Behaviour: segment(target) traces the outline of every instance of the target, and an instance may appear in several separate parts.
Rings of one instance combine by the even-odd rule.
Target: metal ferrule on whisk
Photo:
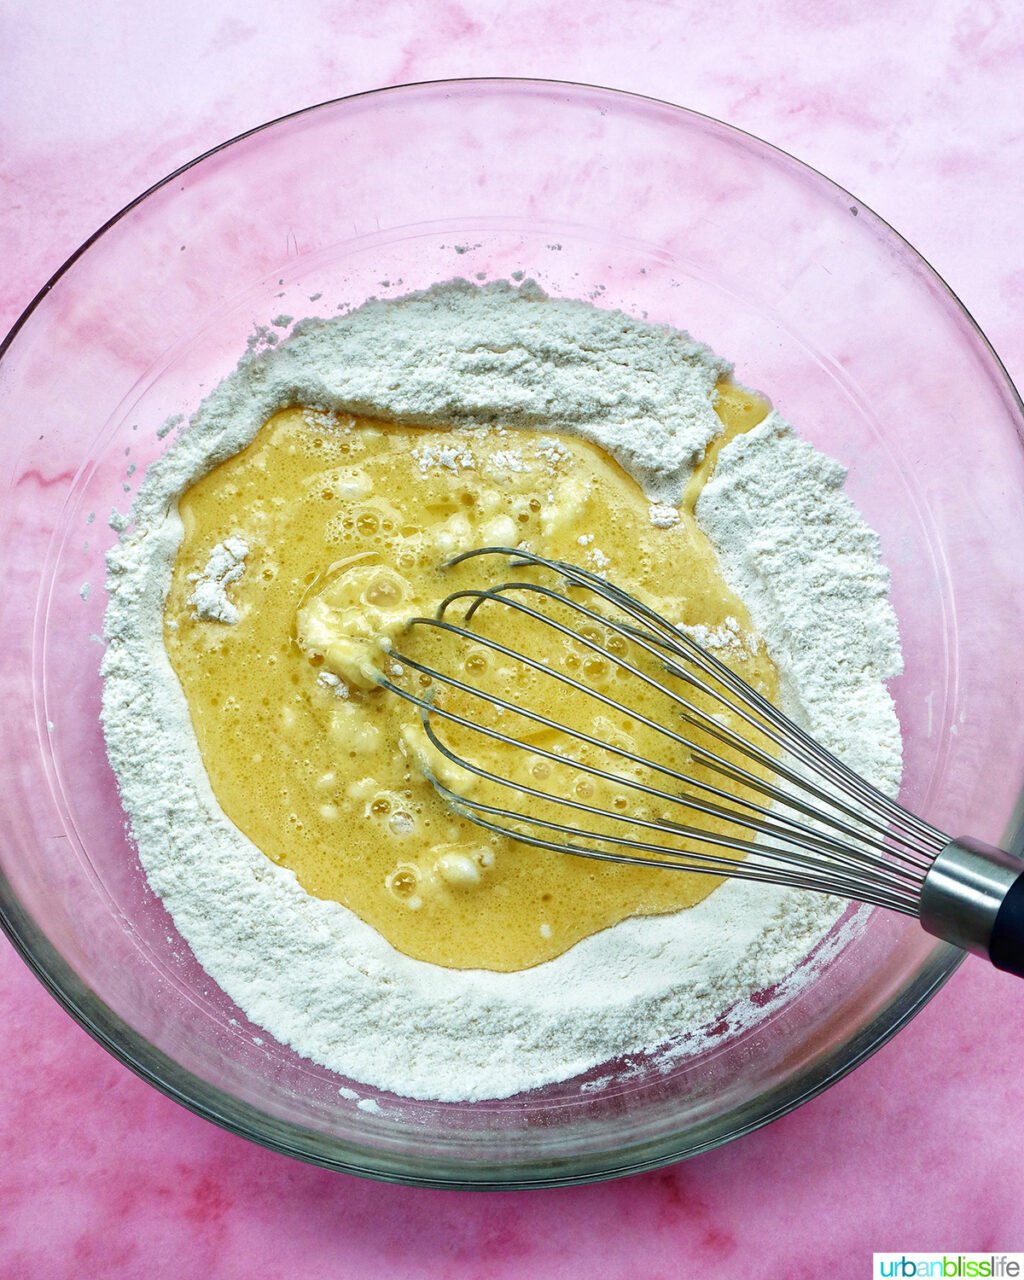
[[[919,913],[922,926],[931,933],[972,953],[992,958],[999,967],[1009,967],[998,963],[1005,945],[1003,934],[1010,924],[1009,916],[1015,914],[1017,894],[1012,892],[1021,877],[1024,866],[1019,858],[1001,849],[967,837],[961,837],[950,842],[937,856],[924,880],[921,891]]]

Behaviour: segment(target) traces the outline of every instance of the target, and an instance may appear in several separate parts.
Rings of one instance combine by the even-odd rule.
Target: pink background
[[[0,1086],[0,1278],[19,1277],[459,1277],[781,1277],[870,1275],[872,1250],[1024,1250],[1022,1171],[1024,992],[1014,980],[970,962],[907,1031],[852,1076],[796,1113],[724,1150],[655,1174],[585,1189],[483,1196],[389,1188],[313,1169],[258,1149],[191,1116],[119,1067],[61,1012],[3,942],[0,946],[0,1031],[5,1047]],[[1024,381],[1024,268],[1019,227],[1024,203],[1024,26],[1015,0],[724,0],[579,0],[572,8],[546,0],[401,0],[227,4],[184,0],[174,5],[8,0],[0,8],[0,217],[5,251],[0,281],[0,331],[11,325],[42,283],[98,224],[170,169],[236,132],[314,101],[388,84],[461,75],[531,75],[583,80],[648,93],[721,117],[795,153],[847,187],[904,233],[963,298],[1021,386]]]

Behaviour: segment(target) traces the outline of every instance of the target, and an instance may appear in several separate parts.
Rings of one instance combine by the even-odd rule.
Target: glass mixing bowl
[[[479,280],[525,272],[549,290],[686,328],[735,362],[738,379],[767,392],[803,435],[850,467],[848,491],[880,536],[902,629],[907,671],[893,685],[907,745],[903,801],[942,827],[1009,844],[1017,835],[1024,770],[1024,717],[1016,671],[1024,625],[1024,461],[1021,404],[986,340],[941,280],[893,230],[843,190],[789,156],[719,122],[658,102],[596,88],[528,81],[464,81],[402,87],[324,104],[243,135],[168,177],[103,227],[47,284],[5,342],[0,361],[3,592],[0,596],[3,922],[17,949],[73,1016],[126,1065],[196,1112],[269,1147],[335,1168],[426,1185],[523,1187],[578,1182],[647,1168],[701,1151],[755,1128],[825,1088],[884,1042],[936,991],[962,957],[908,921],[877,911],[792,999],[761,992],[765,1016],[744,1034],[730,1034],[726,1012],[714,1047],[673,1064],[633,1061],[600,1091],[573,1081],[502,1102],[454,1106],[393,1099],[320,1069],[262,1033],[205,977],[145,881],[129,839],[98,725],[105,552],[143,470],[167,444],[160,424],[191,409],[236,362],[255,326],[395,295],[457,275]],[[379,1101],[380,1114],[360,1108],[346,1090]]]

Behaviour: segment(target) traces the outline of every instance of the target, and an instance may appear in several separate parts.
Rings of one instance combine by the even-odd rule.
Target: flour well
[[[345,907],[306,895],[291,873],[272,863],[224,817],[209,787],[182,694],[163,647],[162,609],[181,532],[174,499],[201,474],[248,443],[270,414],[290,403],[421,424],[492,425],[577,433],[604,445],[634,474],[658,509],[678,501],[692,467],[721,428],[710,399],[728,365],[683,334],[579,303],[549,300],[534,286],[450,284],[396,302],[372,303],[341,319],[301,323],[288,340],[243,362],[207,399],[188,427],[147,474],[123,537],[110,554],[103,717],[108,749],[146,874],[202,966],[255,1022],[295,1050],[352,1079],[410,1097],[462,1100],[508,1096],[686,1036],[691,1050],[726,1009],[734,1030],[760,1016],[749,996],[786,979],[837,919],[841,907],[830,899],[732,881],[681,915],[628,920],[536,968],[514,973],[446,970],[401,955]],[[775,416],[725,447],[696,512],[781,672],[790,710],[867,778],[892,791],[899,778],[900,734],[884,681],[899,669],[898,638],[874,538],[841,490],[842,468],[804,444]],[[245,562],[243,554],[212,579],[228,603],[226,575]]]

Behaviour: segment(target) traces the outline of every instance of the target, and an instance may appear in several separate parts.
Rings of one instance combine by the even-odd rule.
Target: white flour
[[[241,578],[245,570],[245,561],[249,552],[248,544],[242,538],[232,537],[214,547],[201,574],[192,575],[195,586],[188,602],[194,606],[196,616],[200,619],[218,621],[230,624],[237,623],[240,617],[239,609],[227,596],[227,587]]]
[[[306,895],[292,873],[272,863],[227,820],[213,796],[162,637],[162,611],[181,530],[174,499],[198,476],[248,443],[270,413],[295,402],[419,423],[493,423],[579,433],[604,444],[633,472],[658,510],[678,499],[690,469],[720,425],[708,398],[727,365],[684,335],[579,303],[547,301],[535,286],[474,288],[459,282],[399,302],[371,303],[348,317],[299,325],[296,336],[263,354],[250,356],[205,402],[183,434],[150,470],[133,507],[133,523],[110,554],[103,718],[108,750],[146,873],[206,972],[261,1026],[300,1053],[356,1081],[412,1097],[462,1101],[512,1095],[687,1035],[687,1049],[700,1048],[704,1029],[729,1010],[733,1030],[757,1019],[751,994],[785,980],[834,922],[841,907],[829,899],[740,882],[728,882],[695,907],[678,915],[625,921],[536,968],[512,974],[442,969],[401,955],[346,908]],[[795,438],[776,415],[723,450],[697,512],[781,671],[789,709],[855,768],[890,790],[900,777],[900,731],[883,680],[900,669],[898,639],[875,540],[841,490],[842,469]]]

